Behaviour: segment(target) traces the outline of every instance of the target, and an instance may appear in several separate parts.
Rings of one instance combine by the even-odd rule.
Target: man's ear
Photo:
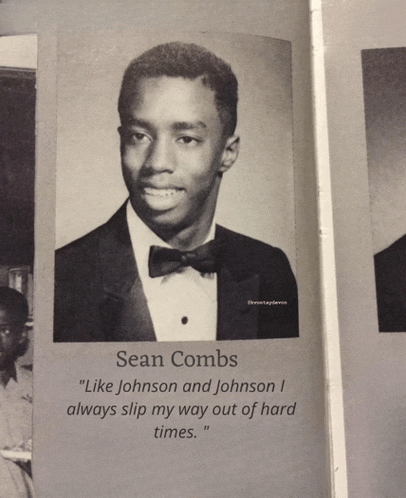
[[[21,333],[20,337],[19,344],[22,344],[26,342],[28,338],[28,332],[26,327],[25,325]]]
[[[219,172],[223,173],[229,170],[236,160],[239,152],[240,140],[239,136],[234,135],[227,138],[225,144],[224,149],[222,154],[221,163],[219,170]]]
[[[120,153],[123,154],[124,150],[125,141],[124,140],[124,131],[123,126],[119,126],[117,129],[118,132],[120,137]]]

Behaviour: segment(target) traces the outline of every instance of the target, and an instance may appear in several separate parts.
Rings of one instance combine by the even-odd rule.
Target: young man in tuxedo
[[[298,335],[298,310],[296,282],[285,254],[281,250],[216,225],[213,220],[222,177],[231,167],[238,156],[239,138],[236,134],[238,87],[237,80],[229,65],[205,49],[196,45],[174,42],[154,47],[130,63],[124,75],[119,100],[122,173],[130,198],[109,221],[89,234],[56,251],[54,341],[152,341],[219,340],[294,337]]]

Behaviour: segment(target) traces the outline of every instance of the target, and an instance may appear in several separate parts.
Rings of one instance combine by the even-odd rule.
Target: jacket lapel
[[[217,227],[216,236],[224,240],[226,244],[224,259],[218,277],[218,321],[217,340],[232,340],[253,339],[257,338],[258,328],[258,306],[251,306],[248,304],[249,300],[257,300],[259,296],[259,292],[260,278],[258,274],[249,272],[244,270],[244,262],[236,261],[235,256],[234,245],[227,235],[228,231],[226,231],[221,227]]]
[[[100,305],[100,311],[105,338],[110,341],[157,341],[146,299],[138,273],[126,219],[125,203],[116,214],[106,223],[104,232],[100,238],[100,258],[103,283],[104,297]],[[227,235],[228,231],[217,226],[216,236],[226,241],[226,247],[224,261],[218,274],[218,313],[217,340],[256,339],[258,330],[258,306],[250,306],[247,301],[259,299],[260,276],[244,270],[244,262],[236,261],[229,251],[233,252],[233,243]]]
[[[125,203],[116,214],[105,225],[106,229],[100,240],[100,257],[103,282],[104,298],[100,306],[100,311],[106,340],[117,341],[155,341],[156,339],[151,318],[146,299],[138,273],[126,219]]]

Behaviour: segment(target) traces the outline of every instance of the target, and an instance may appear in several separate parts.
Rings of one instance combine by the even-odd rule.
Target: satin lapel
[[[156,340],[152,322],[147,303],[137,269],[126,219],[125,204],[106,225],[106,231],[100,240],[100,257],[105,297],[101,305],[101,313],[106,339],[113,341],[152,341]]]
[[[237,281],[228,267],[224,265],[221,270],[218,276],[218,321],[217,340],[225,340],[256,339],[258,330],[258,306],[249,306],[248,301],[258,299],[259,291],[259,275],[255,274],[248,277],[242,280]]]

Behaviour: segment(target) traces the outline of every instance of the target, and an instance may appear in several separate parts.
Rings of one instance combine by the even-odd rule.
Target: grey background
[[[217,2],[154,1],[141,5],[132,1],[107,2],[74,0],[68,3],[47,0],[38,3],[39,62],[38,79],[38,136],[36,190],[36,330],[34,360],[34,480],[41,498],[63,495],[76,498],[147,497],[237,497],[320,498],[328,495],[328,483],[324,411],[324,389],[319,307],[318,238],[315,171],[313,157],[310,72],[309,12],[307,2],[277,0],[248,2],[244,0]],[[57,34],[70,33],[75,36],[87,35],[91,32],[133,30],[138,33],[139,28],[243,33],[292,41],[294,146],[293,151],[297,253],[297,276],[299,288],[301,335],[299,339],[221,343],[181,344],[187,352],[210,354],[219,346],[224,354],[237,354],[240,360],[238,369],[214,369],[206,373],[193,369],[187,372],[168,367],[155,372],[151,370],[123,373],[113,364],[117,348],[116,344],[52,344],[53,275],[53,257],[55,245],[55,196],[57,153]],[[79,379],[98,377],[114,379],[125,377],[154,380],[169,378],[204,380],[208,377],[256,381],[286,378],[286,396],[275,398],[284,403],[297,398],[299,410],[294,417],[257,420],[250,423],[240,418],[216,420],[213,416],[204,421],[211,429],[200,438],[192,441],[154,441],[150,434],[157,423],[149,419],[139,425],[130,420],[105,421],[85,419],[68,420],[63,411],[70,402],[102,399],[80,393]],[[11,14],[8,4],[0,6],[10,17],[7,23],[0,14],[0,29],[11,33],[34,29],[35,12],[15,9]],[[167,354],[180,346],[174,344],[124,344],[125,349],[137,354]],[[252,395],[234,400],[242,404],[254,401]],[[216,401],[226,405],[231,399],[225,394]],[[195,395],[188,397],[191,403],[204,399]],[[185,399],[175,395],[169,402],[177,403]],[[186,423],[175,419],[171,424],[176,427]]]
[[[120,164],[117,102],[123,72],[133,58],[159,43],[177,40],[198,43],[230,63],[239,81],[239,97],[237,133],[241,139],[240,153],[236,162],[223,179],[216,214],[217,223],[282,248],[295,268],[295,239],[294,216],[292,91],[291,82],[291,44],[287,41],[236,34],[198,33],[124,30],[113,32],[103,31],[85,34],[69,33],[58,37],[57,96],[58,128],[57,147],[56,220],[56,246],[59,247],[83,235],[110,218],[128,195],[122,177]]]
[[[406,392],[404,380],[406,376],[406,334],[393,333],[378,334],[373,261],[373,252],[387,243],[382,240],[375,246],[372,234],[377,225],[372,223],[370,204],[361,55],[361,50],[368,49],[406,46],[405,22],[406,16],[406,4],[402,1],[358,0],[357,2],[325,1],[323,10],[329,138],[333,195],[339,318],[340,324],[349,489],[349,496],[360,498],[404,498],[406,486]],[[394,180],[391,173],[374,181],[375,189],[382,197],[385,192],[394,199],[385,201],[405,214],[397,188],[392,190]],[[380,132],[385,150],[398,157],[401,149],[389,141],[395,130],[385,130],[389,117],[383,114]],[[374,208],[374,219],[378,211]],[[404,179],[398,178],[404,186]]]

